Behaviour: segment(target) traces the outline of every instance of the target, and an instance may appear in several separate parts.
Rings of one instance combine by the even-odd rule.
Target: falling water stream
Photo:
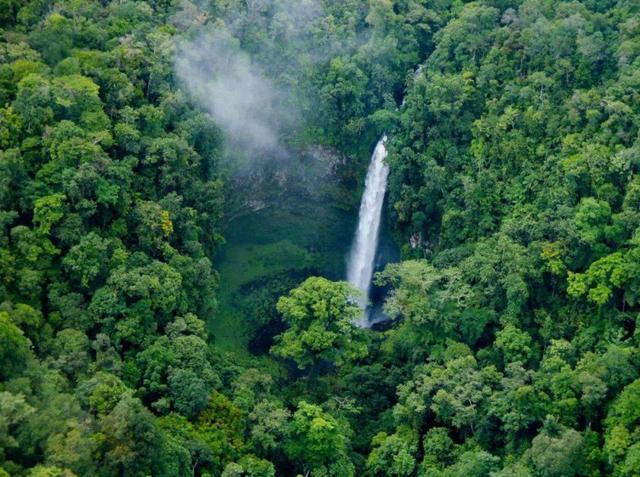
[[[375,262],[379,236],[383,203],[387,185],[387,179],[389,171],[388,166],[385,162],[387,151],[385,145],[387,138],[385,135],[377,144],[373,153],[366,177],[365,187],[360,206],[358,224],[354,240],[347,263],[347,281],[360,291],[359,304],[363,311],[363,317],[356,323],[360,326],[365,327],[372,326],[367,316],[367,308]]]

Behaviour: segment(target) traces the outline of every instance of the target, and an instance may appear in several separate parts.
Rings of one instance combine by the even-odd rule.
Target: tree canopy
[[[0,0],[0,477],[147,476],[304,477],[638,477],[640,463],[640,5],[627,0],[211,0]],[[385,208],[385,247],[398,249],[398,261],[377,269],[375,292],[386,321],[364,330],[355,290],[343,281],[344,261],[337,243],[352,232],[371,148],[387,134],[389,179]]]

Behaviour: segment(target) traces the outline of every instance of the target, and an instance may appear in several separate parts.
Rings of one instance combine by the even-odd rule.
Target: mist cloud
[[[176,71],[179,79],[193,97],[213,118],[226,134],[229,141],[251,153],[272,152],[281,149],[279,138],[285,123],[295,114],[284,106],[285,94],[268,79],[257,65],[252,62],[248,54],[240,49],[236,40],[223,30],[213,32],[202,32],[191,41],[182,43],[178,48],[176,62]]]
[[[183,0],[182,8],[176,15],[173,22],[183,30],[201,30],[193,39],[184,41],[178,45],[175,65],[177,76],[186,90],[201,107],[209,113],[217,124],[225,133],[228,143],[236,150],[257,157],[288,156],[282,138],[293,132],[307,111],[317,106],[307,91],[310,71],[342,52],[355,48],[363,40],[357,37],[347,38],[332,25],[330,12],[325,11],[319,0],[253,0],[249,2],[230,0],[219,7],[215,19],[207,14],[207,0]],[[240,47],[239,37],[243,39],[249,53]],[[253,34],[256,30],[263,33],[257,42]]]

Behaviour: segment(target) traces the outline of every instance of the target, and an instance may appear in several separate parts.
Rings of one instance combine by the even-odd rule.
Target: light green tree
[[[313,475],[320,475],[328,477],[348,477],[354,475],[354,467],[347,456],[350,430],[346,424],[339,421],[316,405],[301,401],[290,425],[290,437],[285,446],[287,454],[292,461],[297,463],[305,472],[309,472]]]
[[[293,360],[300,369],[316,372],[319,363],[326,362],[338,367],[367,355],[367,340],[365,332],[354,325],[361,312],[353,298],[355,292],[346,282],[334,282],[318,277],[311,277],[278,301],[277,308],[289,328],[276,338],[276,343],[270,351],[276,356]]]

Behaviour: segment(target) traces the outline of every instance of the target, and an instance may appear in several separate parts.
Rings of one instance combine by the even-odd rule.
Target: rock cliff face
[[[354,185],[345,179],[344,168],[348,163],[348,158],[335,149],[321,145],[312,145],[301,150],[290,153],[284,153],[279,157],[268,158],[244,165],[233,172],[228,184],[228,195],[231,206],[226,221],[231,221],[243,215],[257,212],[269,207],[291,207],[294,202],[301,199],[327,207],[334,207],[350,210],[357,206],[357,199]]]

